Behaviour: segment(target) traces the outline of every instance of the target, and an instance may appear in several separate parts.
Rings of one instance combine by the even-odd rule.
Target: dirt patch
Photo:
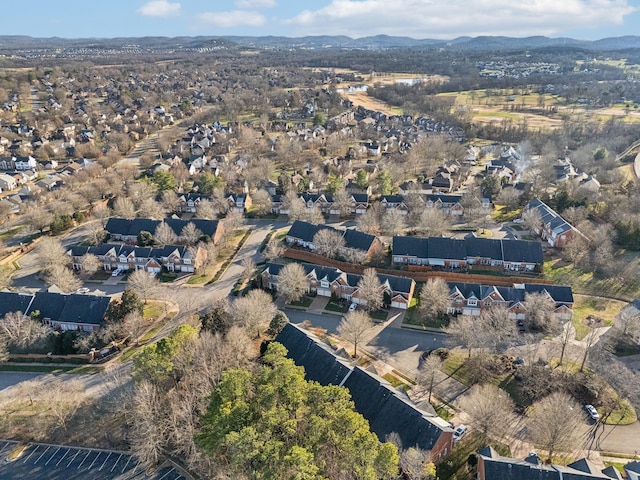
[[[393,107],[385,102],[379,100],[375,98],[368,96],[366,92],[349,92],[344,94],[354,105],[363,107],[370,110],[382,112],[387,115],[397,115],[402,113],[401,108]]]

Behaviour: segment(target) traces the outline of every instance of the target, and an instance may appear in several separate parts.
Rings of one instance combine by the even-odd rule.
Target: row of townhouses
[[[394,236],[392,246],[392,258],[394,263],[399,264],[420,265],[453,269],[471,269],[475,266],[482,267],[496,267],[511,271],[533,271],[542,267],[543,261],[543,254],[540,242],[530,241],[502,239],[488,239],[472,237],[461,239],[438,237],[416,237]]]
[[[569,241],[577,236],[585,237],[582,233],[566,221],[560,215],[539,199],[535,198],[526,206],[525,211],[537,211],[540,217],[540,224],[532,230],[551,246],[557,248],[563,248]]]
[[[364,259],[383,250],[383,246],[378,237],[353,229],[339,230],[329,226],[323,225],[316,225],[306,222],[297,220],[292,225],[285,238],[288,245],[302,247],[313,251],[319,249],[314,240],[315,235],[322,230],[328,230],[336,232],[342,237],[344,243],[340,248],[338,253],[344,256],[348,255],[349,251],[356,251],[361,253]]]
[[[197,213],[199,204],[203,201],[208,201],[212,199],[211,195],[192,193],[182,194],[178,196],[178,203],[175,209],[175,213]],[[228,205],[227,208],[230,210],[234,210],[240,213],[244,213],[252,206],[252,200],[250,195],[245,193],[239,194],[230,193],[225,196],[225,199]]]
[[[486,308],[499,307],[507,309],[510,317],[516,320],[525,320],[526,312],[523,303],[526,299],[527,294],[541,294],[550,298],[554,303],[553,316],[560,321],[566,321],[572,318],[574,300],[571,286],[562,286],[530,283],[522,284],[516,284],[512,287],[504,287],[471,283],[447,282],[450,289],[450,306],[448,310],[448,314],[457,314],[477,316]]]
[[[141,247],[123,244],[103,244],[96,246],[85,246],[77,245],[70,247],[67,253],[72,259],[72,266],[74,270],[83,270],[83,258],[87,255],[95,255],[102,263],[102,267],[105,271],[122,270],[144,270],[151,273],[159,273],[163,267],[170,272],[194,273],[206,260],[208,252],[196,246],[190,247],[175,245],[169,245],[157,248],[149,247]]]
[[[165,223],[171,228],[175,235],[177,244],[186,241],[182,236],[183,228],[191,222],[201,233],[209,238],[216,244],[222,234],[222,222],[218,220],[196,219],[188,220],[184,220],[172,218],[167,218],[163,220],[158,220],[143,218],[128,219],[111,217],[106,224],[105,229],[109,234],[111,240],[120,241],[132,244],[136,244],[138,235],[143,231],[153,234],[161,223]]]
[[[46,291],[40,291],[33,294],[28,294],[8,292],[0,292],[0,319],[10,312],[20,312],[25,315],[39,318],[43,323],[54,329],[91,332],[99,329],[107,311],[111,298],[106,296],[79,294],[65,294]]]
[[[362,276],[355,274],[348,274],[336,268],[312,264],[302,263],[308,284],[307,291],[325,297],[329,297],[333,295],[359,305],[366,305],[366,299],[362,298],[358,286]],[[407,309],[415,292],[415,281],[409,278],[389,275],[378,274],[381,287],[381,294],[388,305],[394,308]],[[261,274],[262,287],[276,291],[278,287],[278,276],[284,264],[268,263]]]

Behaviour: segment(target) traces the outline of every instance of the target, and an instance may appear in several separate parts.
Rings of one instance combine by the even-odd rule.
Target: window
[[[185,258],[183,260],[184,265],[185,264],[191,264],[191,259]]]
[[[468,306],[477,306],[477,299],[473,298],[474,299],[469,299],[467,302]]]
[[[320,286],[323,288],[329,288],[329,283],[330,282],[323,280],[320,282]]]

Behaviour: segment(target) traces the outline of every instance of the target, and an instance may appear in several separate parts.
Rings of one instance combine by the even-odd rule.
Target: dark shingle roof
[[[394,236],[392,245],[393,255],[403,255],[421,258],[460,259],[474,258],[478,257],[489,258],[511,262],[517,262],[541,264],[543,260],[543,255],[541,243],[532,241],[500,239],[500,240],[478,238],[474,237],[462,239],[435,237],[424,238],[420,237],[410,237]]]
[[[425,450],[431,450],[444,431],[451,431],[444,421],[436,417],[430,418],[407,400],[401,398],[395,390],[383,380],[368,373],[359,367],[351,368],[348,363],[334,355],[328,347],[324,345],[314,336],[291,324],[287,324],[275,339],[287,348],[289,357],[298,365],[304,367],[307,380],[313,380],[325,385],[343,385],[349,389],[357,411],[368,420],[371,430],[384,442],[390,433],[395,432],[399,435],[404,447],[416,446]]]
[[[30,295],[8,292],[0,292],[0,317],[4,317],[7,313],[18,312],[26,313],[28,307],[33,297]]]
[[[296,364],[305,367],[305,375],[307,379],[316,381],[322,385],[339,385],[351,369],[347,361],[334,355],[329,346],[321,344],[319,340],[313,338],[312,334],[308,334],[288,323],[277,336],[276,341],[282,344],[287,348],[289,357],[293,359]]]
[[[345,241],[345,247],[350,248],[362,250],[366,252],[370,249],[372,245],[376,238],[374,235],[367,234],[363,232],[352,229],[346,229],[344,233],[343,237]]]
[[[323,225],[314,225],[310,223],[298,220],[293,223],[286,236],[298,239],[305,242],[312,242],[316,233],[322,229],[326,229],[334,231],[342,235],[345,243],[345,247],[366,251],[370,249],[376,237],[353,229],[339,230],[329,226]]]
[[[110,297],[106,296],[76,294],[66,295],[65,306],[58,319],[60,321],[83,324],[100,325],[103,320],[110,302]]]
[[[503,253],[503,261],[543,264],[543,254],[541,245],[539,242],[520,240],[501,240]]]
[[[30,306],[29,310],[25,313],[29,316],[32,312],[39,311],[42,318],[49,318],[53,320],[58,320],[65,306],[65,295],[56,293],[44,292],[36,292],[33,301]]]
[[[26,314],[29,315],[33,312],[39,311],[42,317],[50,319],[57,322],[66,322],[96,325],[100,325],[105,315],[110,301],[110,297],[106,296],[73,294],[69,295],[56,293],[44,292],[36,292],[33,300]]]
[[[397,392],[386,381],[368,373],[360,367],[356,367],[343,384],[349,389],[357,411],[363,415],[368,421],[371,429],[381,441],[385,441],[392,432],[398,433],[404,448],[415,447],[425,450],[431,450],[439,439],[444,429],[432,421],[408,401],[400,398]]]

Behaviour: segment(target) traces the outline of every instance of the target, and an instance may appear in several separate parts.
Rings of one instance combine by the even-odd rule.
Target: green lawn
[[[416,300],[415,304],[413,300],[405,315],[404,323],[411,325],[420,326],[428,328],[442,329],[448,326],[449,322],[448,318],[444,316],[430,319],[426,319],[419,311],[419,304]]]
[[[590,296],[600,296],[616,298],[625,301],[631,301],[640,296],[640,289],[637,284],[631,282],[623,284],[616,277],[599,278],[592,272],[584,272],[569,265],[559,259],[552,259],[544,262],[544,267],[545,277],[554,283],[560,285],[571,285],[573,289],[574,294],[580,294]]]
[[[303,296],[300,300],[292,302],[289,302],[291,306],[307,308],[312,304],[313,300],[314,299],[307,296]]]
[[[348,311],[348,305],[335,302],[333,300],[329,300],[325,307],[325,310],[330,311],[336,312],[345,313]]]
[[[146,320],[152,318],[157,319],[163,313],[164,309],[164,305],[152,301],[144,305],[143,316]]]
[[[381,321],[382,322],[386,321],[389,312],[386,310],[375,310],[377,311],[370,312],[369,315],[373,320]]]
[[[203,284],[210,280],[210,276],[205,274],[201,275],[199,274],[195,274],[191,276],[187,282],[187,284],[195,285],[199,284]]]
[[[7,240],[15,236],[23,227],[22,225],[18,225],[18,226],[13,227],[1,233],[0,234],[0,240]]]

